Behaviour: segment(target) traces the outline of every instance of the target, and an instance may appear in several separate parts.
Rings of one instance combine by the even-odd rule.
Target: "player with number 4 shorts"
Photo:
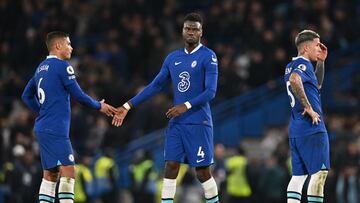
[[[204,189],[206,202],[211,203],[219,203],[217,187],[215,181],[211,175],[209,166],[213,163],[213,126],[209,101],[215,97],[217,85],[218,67],[218,63],[216,55],[212,50],[200,43],[202,32],[202,20],[201,16],[195,13],[191,13],[185,16],[183,27],[183,39],[185,43],[185,47],[174,51],[167,56],[158,74],[152,82],[144,88],[144,90],[131,99],[122,106],[118,108],[119,112],[113,119],[113,125],[120,126],[128,111],[160,91],[171,82],[174,95],[174,107],[170,108],[165,115],[170,119],[165,138],[165,172],[162,193],[162,203],[172,203],[174,199],[176,186],[176,178],[178,174],[180,163],[188,163],[191,167],[195,167],[197,177]]]

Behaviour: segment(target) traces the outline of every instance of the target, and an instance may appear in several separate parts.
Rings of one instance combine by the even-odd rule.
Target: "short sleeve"
[[[307,72],[309,67],[308,67],[309,65],[305,63],[301,63],[301,62],[299,63],[295,63],[292,69],[292,72],[295,72],[299,74],[303,82],[309,81],[311,79],[308,75]]]
[[[76,77],[74,68],[69,64],[66,62],[64,62],[62,66],[59,68],[58,72],[61,80],[64,86],[67,86],[71,84],[76,83]]]

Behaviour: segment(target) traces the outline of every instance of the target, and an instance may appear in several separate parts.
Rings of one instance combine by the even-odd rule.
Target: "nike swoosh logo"
[[[175,62],[175,66],[176,66],[182,63],[183,62]]]
[[[205,160],[206,159],[202,159],[200,160],[196,160],[196,163],[199,163]]]

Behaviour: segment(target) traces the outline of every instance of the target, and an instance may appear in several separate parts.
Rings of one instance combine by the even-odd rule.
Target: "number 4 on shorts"
[[[198,156],[202,158],[204,158],[205,154],[203,150],[202,151],[202,146],[199,146],[198,152],[197,155]]]

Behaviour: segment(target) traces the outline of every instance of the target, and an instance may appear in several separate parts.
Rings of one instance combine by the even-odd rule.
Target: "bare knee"
[[[180,165],[178,162],[172,161],[166,161],[165,166],[165,178],[172,179],[176,179],[177,176],[179,171]]]
[[[326,179],[328,173],[329,172],[325,170],[321,170],[316,173],[312,175],[311,174],[311,178],[309,182],[308,190],[308,194],[312,195],[323,196],[324,187]]]
[[[75,178],[75,166],[71,165],[69,166],[60,166],[60,173],[61,177],[64,177]]]
[[[53,169],[51,170],[43,170],[43,178],[46,180],[53,182],[57,182],[59,173],[58,170],[59,169]]]
[[[197,179],[202,183],[210,179],[211,178],[210,167],[208,166],[206,167],[197,167],[196,170]]]

